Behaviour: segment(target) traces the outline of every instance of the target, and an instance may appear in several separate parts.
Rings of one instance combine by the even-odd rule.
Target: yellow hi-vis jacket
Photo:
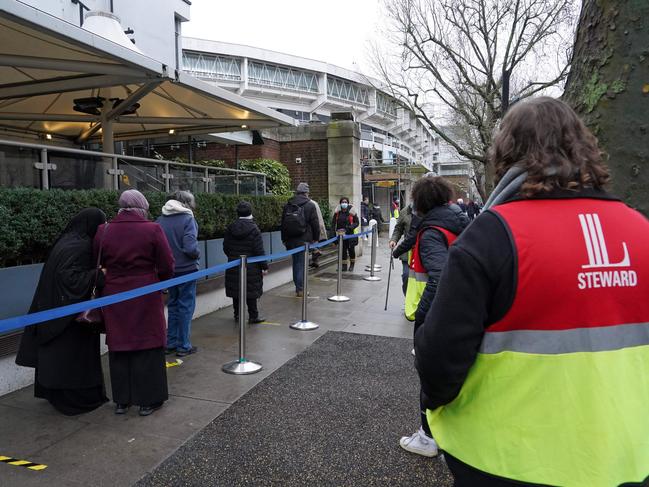
[[[457,236],[445,228],[437,226],[429,226],[419,230],[415,245],[409,255],[409,273],[405,301],[405,316],[410,321],[414,321],[416,312],[428,280],[428,275],[421,261],[419,252],[419,248],[421,237],[424,231],[432,228],[438,230],[444,235],[449,246],[456,240]]]

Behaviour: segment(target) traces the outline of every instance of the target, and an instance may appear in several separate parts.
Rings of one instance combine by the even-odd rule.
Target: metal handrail
[[[112,153],[94,151],[64,147],[52,145],[31,143],[2,139],[0,139],[0,145],[18,147],[56,152],[60,152],[107,158],[114,158],[139,162],[143,162],[159,164],[169,164],[174,166],[193,167],[203,169],[211,169],[243,175],[266,176],[264,173],[226,168],[178,162],[162,159],[148,158]]]

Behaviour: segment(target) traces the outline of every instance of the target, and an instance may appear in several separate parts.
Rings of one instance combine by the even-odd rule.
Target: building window
[[[313,93],[317,93],[318,89],[318,83],[316,74],[308,71],[255,61],[250,61],[248,78],[250,83],[260,85]]]
[[[338,78],[328,76],[327,85],[327,95],[331,97],[369,106],[369,90],[365,86],[352,82]]]
[[[376,94],[376,100],[377,110],[382,113],[395,117],[397,113],[397,106],[395,100],[387,95],[377,91]]]
[[[205,53],[187,51],[183,51],[183,70],[197,77],[202,78],[218,79],[229,81],[241,81],[241,59]]]

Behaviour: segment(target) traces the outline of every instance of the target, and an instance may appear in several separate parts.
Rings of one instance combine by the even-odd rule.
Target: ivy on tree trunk
[[[613,178],[611,190],[632,206],[649,216],[649,2],[645,0],[584,0],[574,48],[573,62],[567,82],[564,98],[581,116],[599,140],[600,146],[608,155],[608,162]]]

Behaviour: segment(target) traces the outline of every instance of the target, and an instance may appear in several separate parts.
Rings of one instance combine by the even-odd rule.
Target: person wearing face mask
[[[344,197],[340,199],[339,204],[335,209],[332,228],[335,230],[337,234],[342,233],[348,235],[353,235],[359,224],[358,216],[350,203],[348,198]],[[343,259],[342,270],[353,272],[356,257],[355,248],[358,242],[358,238],[348,239],[343,241]],[[347,262],[348,254],[349,256],[349,268]]]

